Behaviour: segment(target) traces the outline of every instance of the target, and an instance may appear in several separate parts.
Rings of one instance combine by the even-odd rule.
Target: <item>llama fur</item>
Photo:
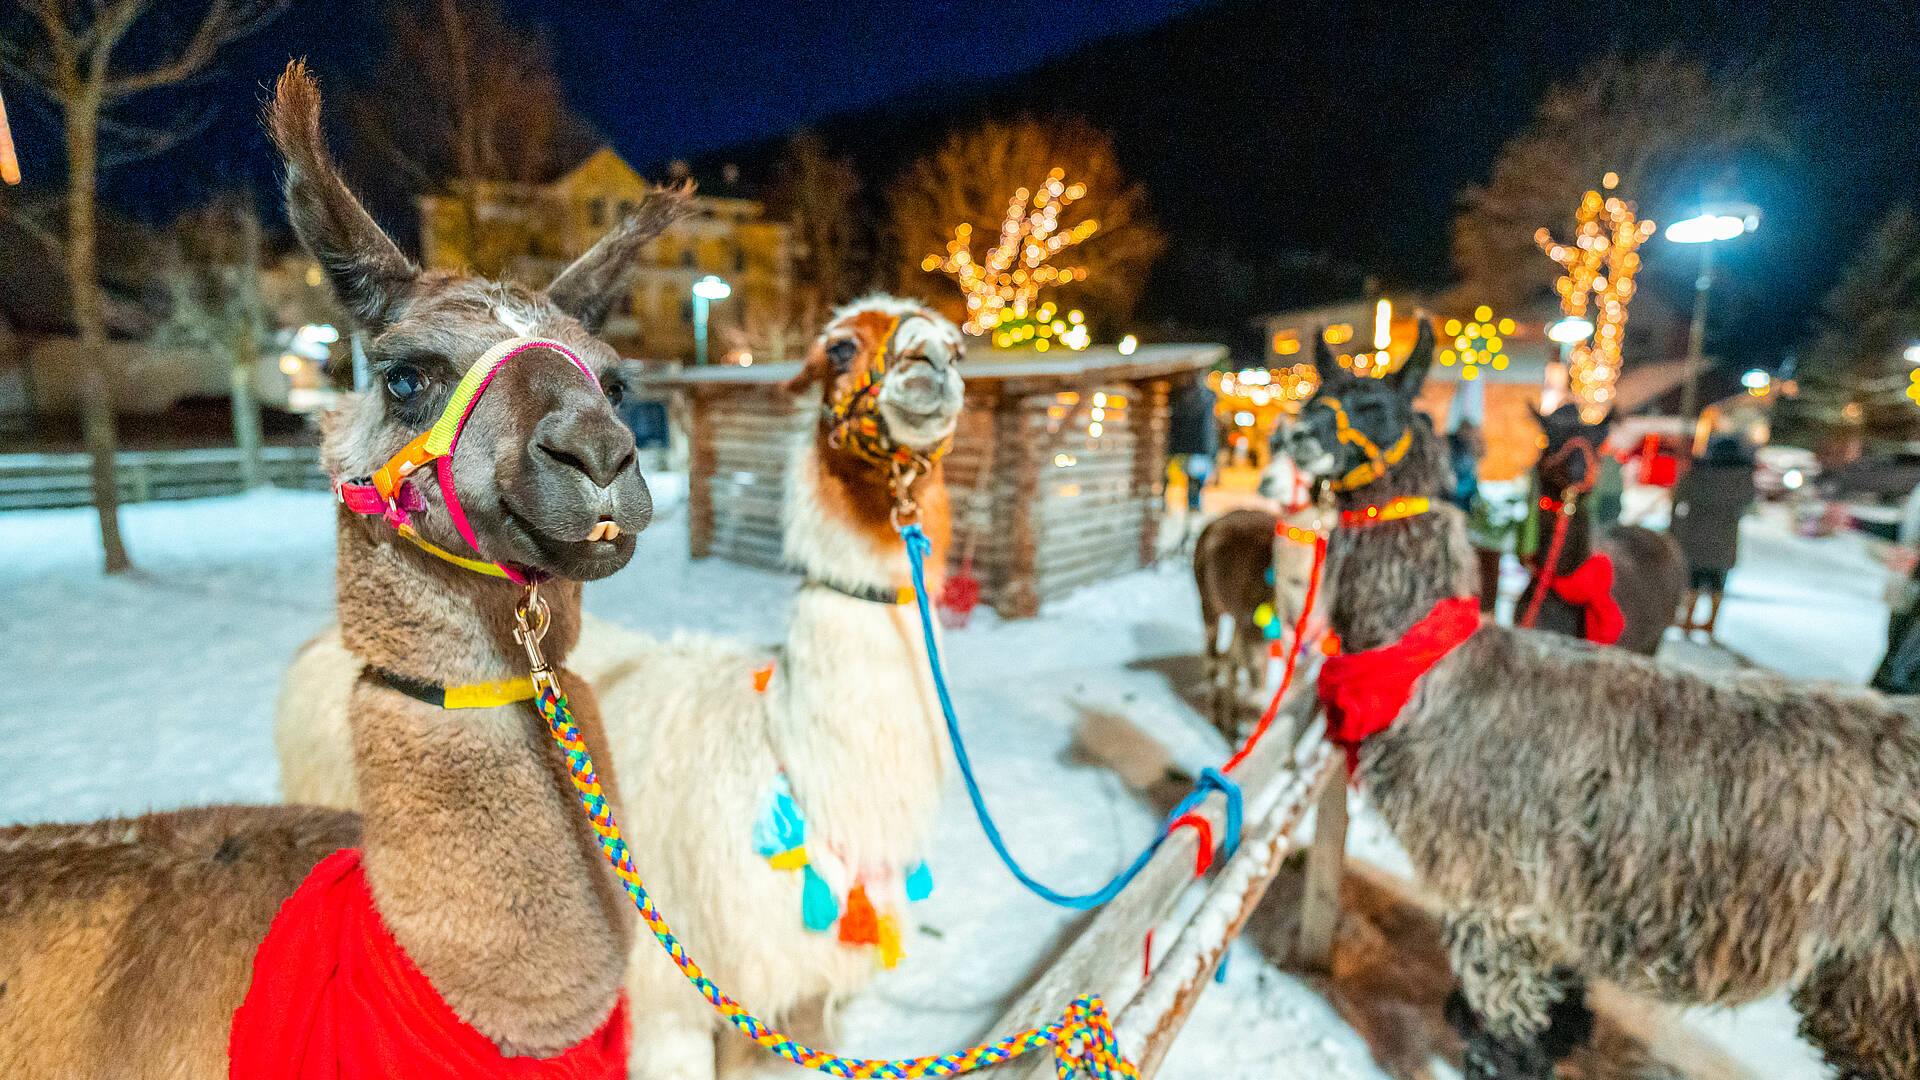
[[[1422,881],[1446,905],[1446,938],[1468,1002],[1496,1037],[1538,1041],[1554,1005],[1569,993],[1568,971],[1668,1001],[1735,1005],[1793,985],[1805,1033],[1846,1077],[1920,1078],[1920,729],[1909,703],[1841,685],[1792,681],[1766,672],[1702,674],[1550,634],[1487,624],[1430,668],[1393,725],[1362,745],[1357,779],[1410,855]],[[1350,652],[1388,645],[1442,598],[1472,594],[1471,553],[1459,513],[1441,505],[1424,516],[1335,533],[1331,549],[1333,625]],[[1413,450],[1383,478],[1342,496],[1346,507],[1438,492],[1446,462],[1430,424],[1412,415]],[[1331,458],[1326,439],[1292,445],[1297,461]]]

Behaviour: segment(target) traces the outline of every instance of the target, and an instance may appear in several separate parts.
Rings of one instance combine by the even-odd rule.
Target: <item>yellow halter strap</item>
[[[1364,433],[1352,425],[1343,404],[1337,397],[1325,396],[1320,399],[1334,414],[1338,438],[1343,443],[1358,447],[1369,459],[1330,484],[1336,490],[1345,491],[1353,490],[1379,479],[1391,465],[1399,464],[1411,447],[1411,429],[1403,431],[1400,438],[1384,452]]]

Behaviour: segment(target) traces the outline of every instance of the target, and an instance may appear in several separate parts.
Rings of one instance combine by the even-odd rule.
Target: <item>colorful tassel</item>
[[[810,864],[803,868],[803,922],[809,931],[823,933],[830,929],[840,914],[839,906],[826,882]]]
[[[924,900],[933,892],[934,882],[929,868],[923,860],[909,872],[904,882],[906,898],[910,902],[919,902]]]

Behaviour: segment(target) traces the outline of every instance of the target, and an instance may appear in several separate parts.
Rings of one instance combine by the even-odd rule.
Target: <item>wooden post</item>
[[[704,558],[711,555],[715,525],[712,484],[717,462],[711,407],[706,395],[696,389],[687,391],[689,402],[689,465],[688,510],[689,552],[691,557]]]
[[[1309,853],[1300,913],[1300,929],[1295,951],[1295,961],[1302,966],[1321,971],[1328,970],[1340,912],[1340,893],[1348,821],[1347,794],[1344,767],[1322,789],[1317,809],[1314,841]]]
[[[1000,440],[1001,459],[1012,463],[1012,494],[1005,550],[1006,587],[993,604],[1000,615],[1011,619],[1037,616],[1040,600],[1037,581],[1038,525],[1034,517],[1038,507],[1042,459],[1047,447],[1044,397],[1036,407],[1035,398],[1007,396],[997,415],[996,439]]]

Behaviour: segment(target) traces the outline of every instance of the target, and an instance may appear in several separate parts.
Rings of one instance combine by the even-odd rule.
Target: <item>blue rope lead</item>
[[[1038,881],[1021,867],[1009,850],[986,805],[961,734],[941,663],[924,576],[924,562],[932,546],[919,525],[912,523],[899,530],[907,548],[920,618],[933,678],[954,753],[977,818],[993,849],[1011,874],[1034,894],[1058,906],[1085,911],[1108,903],[1142,871],[1171,831],[1172,823],[1198,807],[1210,790],[1219,790],[1226,798],[1226,827],[1221,856],[1223,860],[1237,849],[1242,824],[1243,800],[1239,787],[1216,768],[1203,769],[1193,789],[1164,819],[1150,845],[1124,870],[1099,890],[1081,895],[1062,894]]]

